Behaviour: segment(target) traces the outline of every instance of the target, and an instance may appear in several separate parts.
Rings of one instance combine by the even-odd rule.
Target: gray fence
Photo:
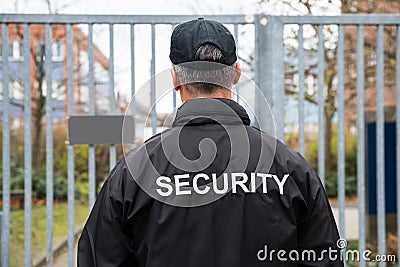
[[[305,119],[306,93],[305,78],[307,56],[305,46],[304,28],[310,25],[315,27],[316,54],[311,57],[315,62],[312,75],[316,78],[318,141],[318,172],[323,182],[325,176],[324,125],[325,119],[324,108],[326,97],[326,80],[324,76],[328,59],[325,54],[326,47],[324,27],[328,25],[337,25],[334,31],[338,39],[330,42],[335,45],[336,65],[336,82],[337,162],[339,221],[340,234],[344,237],[345,231],[345,79],[345,27],[352,25],[357,28],[356,64],[357,156],[358,201],[359,217],[359,251],[366,249],[366,168],[364,98],[365,79],[364,72],[364,27],[376,26],[376,141],[377,213],[378,253],[384,255],[386,242],[385,217],[385,145],[384,124],[385,119],[384,88],[384,27],[391,25],[396,26],[396,62],[400,61],[400,15],[354,15],[332,16],[269,16],[259,14],[252,16],[237,15],[221,16],[204,16],[231,25],[236,39],[241,47],[241,40],[237,29],[242,25],[249,25],[254,28],[254,80],[271,103],[275,119],[278,139],[285,140],[285,79],[295,80],[299,134],[298,139],[299,152],[305,154]],[[93,24],[109,24],[109,89],[110,103],[114,103],[114,49],[119,44],[114,44],[114,25],[124,24],[130,26],[131,69],[131,96],[135,97],[135,27],[140,24],[151,25],[151,75],[156,74],[156,35],[155,26],[160,24],[175,25],[183,21],[195,18],[194,16],[158,16],[70,15],[10,15],[0,15],[2,34],[2,132],[2,143],[3,209],[1,237],[1,266],[9,266],[10,244],[10,157],[10,89],[9,82],[10,62],[4,58],[10,53],[8,24],[21,24],[24,33],[22,47],[23,62],[22,66],[24,90],[23,107],[32,106],[31,99],[30,24],[44,24],[46,55],[51,55],[52,27],[56,24],[66,25],[66,74],[67,116],[73,115],[73,26],[77,24],[88,25],[87,37],[89,106],[88,115],[95,115],[95,94]],[[52,266],[53,198],[53,156],[52,93],[52,79],[50,75],[46,75],[47,92],[46,97],[46,183],[47,229],[46,248],[47,266]],[[25,195],[24,199],[25,259],[24,266],[31,266],[32,230],[32,131],[30,122],[32,118],[31,108],[23,108],[24,132],[24,159]],[[68,266],[74,266],[74,169],[74,145],[68,144]],[[95,145],[89,145],[88,158],[89,198],[89,208],[93,205],[95,198]],[[297,49],[293,57],[289,55],[284,45],[287,33],[294,28]],[[396,64],[396,107],[400,102],[400,64]],[[397,143],[397,192],[400,192],[400,142]],[[116,164],[116,146],[110,145],[110,168]],[[151,119],[153,134],[157,131],[157,114],[152,110]],[[156,103],[156,88],[153,80],[150,93],[151,105]],[[294,62],[296,76],[288,71],[286,67],[288,58]],[[400,112],[396,111],[397,140],[400,140]],[[46,56],[45,61],[46,72],[51,73],[52,63],[51,56]],[[400,214],[400,197],[397,193],[397,214]],[[116,110],[112,104],[109,114],[115,114]],[[400,231],[400,219],[397,215],[397,230]],[[134,115],[137,110],[135,107],[131,109]],[[365,262],[361,261],[360,266],[366,266]],[[172,105],[176,105],[175,94]],[[383,262],[378,266],[386,266]]]

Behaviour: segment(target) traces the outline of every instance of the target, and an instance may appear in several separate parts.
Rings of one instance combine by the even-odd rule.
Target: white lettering
[[[286,251],[284,250],[279,250],[277,254],[277,257],[279,261],[287,261],[287,258],[285,257]]]
[[[180,179],[187,179],[189,178],[189,174],[183,174],[181,175],[175,175],[174,177],[175,179],[176,195],[187,195],[191,194],[191,190],[181,190],[181,187],[184,186],[190,186],[189,181],[187,181],[181,182]]]
[[[163,176],[161,176],[157,178],[156,183],[159,187],[167,189],[167,190],[165,193],[162,189],[158,188],[156,191],[158,192],[158,194],[165,197],[170,195],[172,193],[173,189],[173,187],[168,183],[171,183],[171,179],[169,177]],[[165,181],[165,183],[161,182],[164,181]]]
[[[266,244],[264,247],[264,249],[259,250],[257,253],[257,258],[261,261],[265,261],[267,258],[267,251],[268,249]]]
[[[250,192],[254,193],[256,189],[255,179],[256,177],[256,173],[251,173],[250,184]]]
[[[231,174],[232,178],[232,193],[237,193],[237,185],[239,185],[245,193],[249,192],[249,191],[245,184],[248,180],[248,176],[244,173],[233,173]],[[239,180],[238,181],[237,177],[241,177],[244,179]]]
[[[203,178],[204,180],[208,180],[210,179],[208,175],[203,173],[198,173],[200,174],[196,174],[193,180],[193,188],[196,193],[201,194],[205,194],[209,192],[210,188],[209,186],[205,185],[203,190],[199,189],[198,182],[199,178]]]
[[[223,173],[223,189],[219,189],[218,186],[218,182],[222,181],[220,180],[222,179],[218,179],[216,174],[214,172],[212,175],[213,185],[213,189],[216,194],[224,194],[228,192],[228,186],[229,188],[228,179],[228,175],[227,173]]]
[[[190,174],[176,174],[172,178],[165,176],[161,176],[156,179],[157,190],[156,190],[159,195],[164,197],[169,196],[173,193],[176,195],[189,195],[193,192],[202,195],[204,195],[212,191],[216,194],[227,194],[231,188],[233,193],[237,193],[240,189],[246,193],[254,193],[257,191],[257,187],[262,185],[262,193],[268,193],[268,178],[273,178],[273,180],[277,185],[281,196],[284,192],[284,187],[290,174],[285,174],[280,181],[277,175],[265,173],[252,173],[248,174],[241,172],[237,172],[235,173],[222,173],[218,178],[216,172],[209,175],[205,173],[198,173],[193,176]],[[199,185],[199,179],[206,181],[213,180],[203,185]],[[190,181],[192,181],[192,187]]]
[[[258,173],[257,172],[257,176],[262,178],[263,192],[264,193],[268,193],[267,188],[267,178],[271,178],[274,176],[270,174]]]
[[[285,174],[281,182],[278,177],[275,175],[273,175],[273,177],[277,184],[279,188],[280,194],[283,195],[283,187],[286,181],[289,176],[289,174]]]

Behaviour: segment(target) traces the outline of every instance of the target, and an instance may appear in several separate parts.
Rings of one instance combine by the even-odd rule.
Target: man
[[[111,172],[99,195],[79,240],[78,265],[82,267],[101,266],[179,267],[256,266],[343,266],[338,257],[339,253],[336,243],[339,237],[331,209],[320,181],[313,169],[299,154],[289,149],[274,138],[249,125],[250,120],[245,110],[232,99],[232,85],[237,83],[240,77],[240,66],[237,60],[235,42],[228,30],[220,22],[198,19],[178,25],[172,32],[170,58],[173,64],[171,71],[175,90],[179,91],[183,104],[177,112],[172,128],[147,140],[144,145],[126,155]]]

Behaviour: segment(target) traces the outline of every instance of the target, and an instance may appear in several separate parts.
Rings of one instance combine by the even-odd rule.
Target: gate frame
[[[357,56],[363,55],[363,38],[361,29],[366,25],[378,25],[377,102],[377,162],[378,222],[378,254],[385,254],[385,232],[384,145],[383,122],[384,118],[383,87],[383,25],[397,25],[397,39],[396,60],[400,61],[400,15],[374,14],[352,14],[336,16],[272,16],[261,14],[247,16],[243,15],[207,15],[201,17],[217,20],[222,23],[238,25],[245,24],[253,24],[255,28],[255,80],[264,95],[271,103],[275,118],[278,139],[284,140],[284,118],[285,114],[284,97],[284,61],[283,30],[285,25],[296,24],[301,28],[306,24],[318,25],[318,36],[320,41],[323,37],[323,25],[339,25],[339,45],[343,47],[340,40],[343,36],[343,25],[354,25],[358,26]],[[109,24],[111,29],[114,24],[126,24],[131,25],[131,39],[134,39],[133,27],[137,24],[149,24],[154,29],[155,24],[169,24],[173,26],[178,23],[199,17],[195,15],[70,15],[14,14],[0,14],[0,21],[3,31],[3,40],[6,35],[6,25],[20,23],[24,25],[24,30],[29,33],[29,24],[44,24],[48,27],[52,24],[67,24],[67,53],[72,52],[71,34],[71,24],[89,24],[89,29],[95,24]],[[8,166],[3,167],[3,203],[7,206],[4,211],[1,240],[1,260],[2,266],[9,266],[9,240],[10,212],[9,208],[10,198],[10,169],[9,121],[8,84],[3,78],[3,89],[7,93],[3,116],[3,164]],[[68,227],[69,266],[73,266],[74,249],[73,244],[74,179],[73,174],[73,145],[68,145],[68,208],[69,214]],[[358,172],[359,241],[359,250],[366,249],[365,234],[365,172]],[[344,191],[344,154],[343,147],[339,143],[338,151],[339,221],[340,234],[344,237],[344,210],[345,206]],[[31,258],[31,221],[31,190],[25,190],[25,233],[27,237],[25,241],[25,266],[30,266]],[[323,42],[319,42],[318,57],[318,97],[319,103],[324,102],[324,61],[321,56],[323,52]],[[400,141],[397,146],[397,214],[398,236],[400,231]],[[400,64],[396,64],[397,117],[397,138],[400,140]],[[25,145],[25,184],[29,187],[32,181],[31,166],[31,149]],[[357,169],[364,169],[365,163],[365,153],[364,144],[358,141],[357,152],[358,157]],[[67,88],[68,96],[72,96],[72,80],[71,57],[67,57],[68,68],[67,73]],[[325,174],[323,146],[320,146],[318,153],[319,157],[319,174],[323,182]],[[357,124],[360,140],[364,140],[364,116],[359,116]],[[357,93],[363,98],[364,83],[358,78],[357,85]],[[338,73],[343,73],[343,52],[338,57]],[[323,106],[318,104],[319,126],[323,125]],[[90,177],[94,177],[94,164],[92,152],[89,161]],[[26,145],[31,143],[30,127],[24,137]],[[25,104],[30,105],[30,97],[29,92],[25,92]],[[339,126],[338,138],[344,141],[343,129]],[[357,112],[364,113],[361,99],[357,106]],[[4,70],[8,71],[8,60],[3,60],[2,65]],[[68,115],[72,114],[72,102],[68,101]],[[25,113],[25,121],[29,121],[31,116],[29,109]],[[26,91],[30,91],[29,79],[25,77],[27,82],[25,86]],[[51,172],[46,172],[46,176],[52,184],[52,176]],[[323,131],[319,130],[318,141],[323,140]],[[357,73],[363,77],[361,67],[357,64]],[[343,108],[343,95],[339,100],[339,108]],[[154,30],[152,31],[152,51],[154,51]],[[2,51],[6,56],[8,48],[5,44]],[[29,58],[29,51],[24,49],[25,58]],[[29,43],[29,39],[24,37],[24,47]],[[90,30],[89,39],[92,46],[92,31]],[[93,56],[91,52],[93,47],[89,47],[89,58]],[[357,63],[365,64],[361,59],[357,58]],[[24,71],[29,74],[29,67],[25,67]],[[341,84],[342,79],[339,83],[339,90],[343,89]],[[361,261],[359,266],[365,266],[365,262]],[[53,161],[49,156],[47,164]],[[48,259],[48,266],[51,266],[51,259]],[[256,110],[261,108],[256,102]],[[51,136],[46,130],[46,137]],[[47,213],[48,221],[52,220]],[[51,241],[47,235],[47,243]],[[134,71],[131,79],[134,81]],[[400,254],[400,239],[399,241],[399,256]],[[95,201],[91,195],[91,202]],[[378,263],[382,267],[385,263]],[[132,84],[132,93],[135,91]],[[89,60],[91,66],[93,60]],[[300,104],[305,102],[301,99]]]

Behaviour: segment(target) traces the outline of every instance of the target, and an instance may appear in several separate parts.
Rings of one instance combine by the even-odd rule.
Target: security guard
[[[232,100],[232,85],[238,82],[241,72],[237,59],[235,42],[229,31],[219,22],[202,19],[181,23],[172,31],[170,57],[173,64],[171,71],[175,90],[179,91],[183,104],[178,110],[171,129],[152,137],[138,148],[127,153],[112,171],[100,192],[80,238],[78,250],[78,266],[189,267],[323,266],[343,266],[337,244],[339,237],[334,218],[322,184],[314,171],[300,154],[288,148],[273,137],[251,126],[249,117],[244,108]]]

